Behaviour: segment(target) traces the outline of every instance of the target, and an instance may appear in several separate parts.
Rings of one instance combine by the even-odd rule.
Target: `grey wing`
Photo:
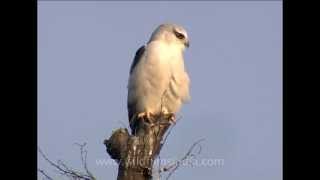
[[[130,68],[130,75],[140,60],[145,50],[145,46],[144,45],[142,46],[137,50],[133,61]]]
[[[142,46],[137,50],[133,61],[130,68],[130,75],[131,75],[137,65],[140,61],[145,51],[145,47],[144,45]],[[129,102],[129,97],[130,99],[129,94],[130,94],[129,91],[131,90],[129,86],[128,89],[128,98],[127,102],[128,116],[130,124],[132,123],[130,121],[136,112],[136,102]]]

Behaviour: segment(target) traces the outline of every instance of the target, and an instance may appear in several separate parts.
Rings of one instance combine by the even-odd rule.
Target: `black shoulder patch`
[[[130,68],[130,74],[131,74],[135,67],[137,65],[141,58],[145,50],[145,45],[142,46],[137,50],[133,61]]]

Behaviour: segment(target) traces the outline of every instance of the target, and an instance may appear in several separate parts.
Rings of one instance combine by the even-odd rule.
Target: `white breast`
[[[163,43],[155,41],[149,44],[146,49],[146,52],[130,78],[129,83],[129,87],[133,93],[131,93],[131,99],[137,101],[137,111],[142,112],[150,112],[154,114],[159,113],[161,109],[166,112],[176,113],[180,108],[183,102],[185,102],[189,97],[189,79],[184,67],[183,55],[182,54],[181,49],[175,47],[171,47]]]

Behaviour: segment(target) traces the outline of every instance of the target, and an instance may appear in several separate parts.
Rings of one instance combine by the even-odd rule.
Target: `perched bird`
[[[180,109],[183,103],[187,102],[190,98],[189,89],[190,80],[185,68],[183,54],[184,50],[189,46],[189,39],[186,30],[181,26],[174,24],[162,24],[155,29],[146,45],[144,45],[137,50],[133,61],[131,65],[128,86],[128,92],[127,103],[129,122],[132,130],[136,120],[142,118],[142,117],[148,119],[153,115],[158,115],[162,113],[166,115],[170,115],[172,121],[175,122],[175,115]]]

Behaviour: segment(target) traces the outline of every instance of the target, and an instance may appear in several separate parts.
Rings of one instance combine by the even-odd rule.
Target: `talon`
[[[146,121],[151,122],[151,117],[154,115],[152,113],[148,112],[142,112],[137,114],[137,119],[142,119]]]
[[[140,119],[148,115],[147,114],[146,112],[142,112],[137,114],[137,118]]]
[[[174,113],[169,113],[169,121],[171,124],[175,124],[176,122],[176,118]]]
[[[146,113],[146,117],[149,121],[151,118],[152,114],[149,112]]]

